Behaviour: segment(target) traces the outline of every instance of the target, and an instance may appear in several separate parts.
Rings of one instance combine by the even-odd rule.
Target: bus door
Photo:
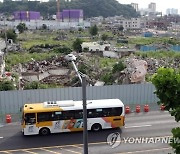
[[[37,134],[39,131],[37,127],[36,126],[36,114],[34,113],[26,113],[24,119],[25,123],[24,132],[25,135],[30,135]]]

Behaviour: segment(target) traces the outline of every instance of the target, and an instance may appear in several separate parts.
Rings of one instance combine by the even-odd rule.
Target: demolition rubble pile
[[[152,74],[156,73],[157,69],[161,67],[168,67],[168,68],[170,67],[175,69],[179,69],[180,65],[180,58],[172,58],[168,57],[170,58],[162,58],[158,59],[150,58],[141,58],[141,59],[146,61],[148,65],[148,69],[147,70],[148,74],[152,75]]]
[[[21,65],[15,67],[13,71],[16,72],[18,72],[21,77],[22,77],[21,81],[22,83],[21,87],[22,87],[26,84],[24,83],[35,81],[40,81],[41,83],[50,84],[54,83],[55,84],[63,86],[80,86],[81,84],[79,80],[80,79],[74,79],[77,75],[71,65],[71,63],[66,60],[64,56],[59,56],[61,57],[56,56],[52,58],[47,60],[40,61],[36,61],[32,59],[32,61],[28,63]],[[96,82],[90,79],[88,75],[86,77],[88,83],[92,85]],[[80,58],[77,62],[76,64],[77,66],[82,64],[86,65],[82,59]]]
[[[33,60],[27,64],[23,64],[20,70],[18,66],[14,72],[19,72],[22,77],[22,83],[30,82],[34,80],[43,83],[48,83],[46,84],[55,83],[64,86],[80,86],[80,82],[79,79],[75,78],[77,75],[74,70],[70,63],[65,60],[63,56],[58,57],[56,56],[48,60],[38,61]],[[142,83],[146,82],[145,77],[147,74],[152,75],[156,72],[159,67],[171,67],[177,69],[180,67],[180,58],[162,58],[158,59],[145,57],[135,56],[130,56],[124,60],[126,68],[122,71],[117,74],[113,74],[115,79],[115,83],[123,84]],[[101,69],[100,64],[101,66],[98,56],[96,58],[89,53],[79,53],[77,57],[78,57],[76,64],[79,69],[83,66],[86,72],[87,78],[87,82],[92,85],[96,85],[96,82],[100,81],[100,78],[110,70],[106,68]],[[37,76],[36,78],[33,76]],[[27,79],[31,78],[31,80]]]
[[[23,68],[25,72],[30,71],[36,72],[40,72],[42,73],[48,70],[60,67],[66,67],[68,65],[67,61],[64,60],[64,57],[54,57],[48,60],[38,61],[36,61],[32,59],[32,61],[26,64],[24,64]]]
[[[126,69],[124,71],[126,75],[127,75],[130,80],[131,83],[141,83],[145,82],[145,76],[147,73],[147,69],[148,65],[146,61],[144,60],[140,60],[133,58],[128,58],[128,60],[127,58],[125,62],[126,66]]]
[[[122,71],[120,79],[123,81],[121,82],[125,84],[134,83],[142,83],[146,82],[145,80],[145,76],[146,74],[153,75],[155,72],[156,74],[157,69],[161,67],[170,67],[176,69],[178,69],[180,66],[180,58],[161,58],[159,59],[149,58],[135,57],[135,55],[132,59],[132,57],[126,59],[125,62],[126,68]]]
[[[69,71],[69,69],[67,69],[68,65],[68,62],[64,59],[63,55],[59,57],[55,56],[50,59],[41,61],[36,61],[32,59],[32,61],[28,63],[21,65],[15,67],[13,71],[16,72],[20,73],[19,74],[22,78],[22,88],[26,82],[36,81],[40,81],[42,83],[54,83],[63,84],[67,82],[68,78],[67,78]]]

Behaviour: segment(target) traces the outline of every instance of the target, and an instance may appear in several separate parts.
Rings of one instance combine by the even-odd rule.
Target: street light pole
[[[77,74],[82,85],[82,78],[74,62],[75,61],[71,61],[75,70],[75,71]]]
[[[82,75],[82,91],[83,105],[83,142],[84,150],[84,154],[88,154],[88,138],[87,123],[87,108],[86,104],[87,106],[86,99],[86,79],[85,75]]]
[[[67,59],[71,59],[68,61],[71,61],[75,70],[75,71],[77,74],[81,83],[82,87],[82,96],[83,104],[82,102],[83,108],[83,136],[84,154],[88,154],[88,138],[87,123],[87,103],[86,99],[87,101],[86,94],[86,75],[79,72],[76,66],[74,61],[77,59],[75,57],[71,55],[66,55],[68,56]]]

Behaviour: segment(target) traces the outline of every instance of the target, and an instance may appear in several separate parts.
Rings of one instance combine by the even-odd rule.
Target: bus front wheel
[[[41,128],[39,132],[39,134],[44,136],[50,134],[50,130],[47,128]]]
[[[100,124],[96,123],[97,124],[93,124],[91,128],[92,131],[96,131],[96,132],[101,130],[102,128],[102,126]]]

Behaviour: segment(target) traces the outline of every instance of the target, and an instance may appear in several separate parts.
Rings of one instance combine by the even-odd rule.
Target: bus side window
[[[112,108],[111,112],[112,116],[120,116],[122,113],[122,107],[115,107],[117,108]]]
[[[61,111],[58,111],[54,113],[54,120],[58,121],[56,120],[62,120],[63,119],[63,115]]]
[[[96,113],[96,109],[88,109],[87,113],[87,117],[90,118],[96,118],[97,117]]]
[[[111,115],[111,108],[103,108],[103,115],[101,116],[106,117],[110,117]]]
[[[49,121],[53,121],[54,115],[54,113],[50,112],[40,112],[42,113],[38,113],[37,116],[37,120],[38,122]]]
[[[100,107],[99,109],[96,109],[96,117],[102,117],[103,115],[103,111]]]
[[[75,110],[75,113],[74,118],[77,119],[82,119],[83,117],[83,111],[81,110]]]
[[[68,111],[63,111],[63,120],[67,120],[74,119],[74,111],[72,110]]]

